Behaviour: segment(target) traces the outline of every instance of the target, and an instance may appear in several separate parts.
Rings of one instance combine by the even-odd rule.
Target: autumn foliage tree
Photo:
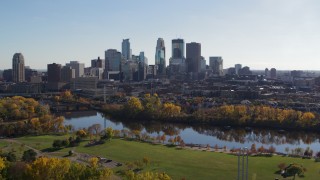
[[[66,180],[75,179],[110,179],[113,174],[112,170],[105,168],[99,167],[97,164],[97,159],[93,160],[90,166],[86,166],[85,164],[76,163],[72,163],[69,159],[63,158],[56,158],[40,157],[33,162],[27,165],[25,169],[25,179],[35,179],[33,180],[52,179]]]
[[[127,116],[130,118],[135,118],[141,111],[142,113],[143,108],[142,104],[139,98],[135,97],[131,97],[125,105],[124,107],[124,111],[127,112]]]
[[[171,117],[178,116],[180,114],[181,108],[180,106],[175,105],[172,103],[164,103],[163,105],[162,112],[165,117]]]
[[[222,105],[222,106],[205,109],[200,109],[193,113],[194,118],[198,121],[207,122],[212,122],[217,124],[240,125],[255,125],[277,127],[294,127],[315,128],[319,127],[320,122],[319,115],[312,112],[304,112],[298,111],[291,109],[285,109],[275,108],[270,106],[260,105],[254,106],[256,105]]]

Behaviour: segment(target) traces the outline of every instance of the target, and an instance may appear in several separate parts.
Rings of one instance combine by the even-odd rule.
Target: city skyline
[[[320,3],[314,0],[301,1],[297,0],[284,0],[280,2],[275,0],[261,1],[245,0],[240,2],[234,1],[223,2],[206,0],[194,2],[178,0],[174,1],[163,1],[155,6],[153,2],[145,1],[134,2],[120,1],[97,1],[93,2],[83,1],[36,1],[27,2],[18,0],[0,2],[0,17],[3,27],[0,31],[0,56],[1,62],[0,69],[11,69],[12,54],[20,52],[24,55],[25,65],[35,69],[45,69],[47,65],[53,63],[64,64],[70,61],[77,61],[85,63],[86,67],[90,66],[90,61],[99,56],[104,58],[104,52],[108,49],[116,49],[121,52],[121,39],[130,38],[132,53],[139,56],[139,52],[144,51],[149,60],[149,64],[154,64],[155,43],[158,38],[163,38],[168,49],[171,49],[171,40],[179,38],[184,39],[185,43],[196,42],[201,43],[202,54],[208,62],[210,56],[222,56],[224,60],[224,68],[232,67],[236,64],[262,70],[269,66],[281,70],[320,70],[320,54],[317,50],[317,46],[320,39],[320,24],[317,20],[320,16],[317,8]],[[171,52],[166,56],[166,63],[168,66]]]

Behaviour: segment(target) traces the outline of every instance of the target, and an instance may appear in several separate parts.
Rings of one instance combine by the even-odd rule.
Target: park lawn
[[[169,173],[168,174],[175,179],[180,179],[184,177],[187,179],[199,179],[203,180],[208,179],[236,179],[237,175],[237,156],[221,153],[187,150],[179,150],[174,147],[168,147],[161,145],[152,145],[147,143],[117,139],[113,139],[104,144],[90,147],[84,147],[85,142],[73,149],[77,152],[85,153],[105,157],[122,163],[140,160],[145,156],[151,158],[151,165],[146,169],[149,170]],[[320,176],[319,172],[320,168],[320,163],[315,163],[313,160],[275,156],[273,157],[249,157],[249,179],[254,176],[259,180],[281,178],[282,177],[274,173],[278,170],[277,165],[283,162],[287,164],[294,163],[302,164],[307,170],[304,178],[297,178],[295,179],[315,180],[319,180]],[[39,136],[35,137],[24,137],[16,139],[37,149],[36,143],[40,142],[40,148],[44,149],[50,147],[54,139],[67,138],[62,136]],[[61,151],[66,152],[71,148],[67,148]],[[43,147],[46,145],[50,145],[47,147]]]
[[[26,136],[15,139],[15,140],[19,140],[18,141],[34,148],[42,151],[48,148],[52,147],[53,141],[57,139],[64,140],[62,139],[66,139],[70,136],[66,135],[44,135],[42,136]]]
[[[16,156],[18,159],[22,158],[23,152],[29,149],[23,145],[14,143],[12,142],[7,142],[3,140],[1,140],[0,143],[0,153],[4,153],[13,152]]]

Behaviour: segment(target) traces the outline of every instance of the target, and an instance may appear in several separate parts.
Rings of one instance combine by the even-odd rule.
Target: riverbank
[[[151,161],[150,165],[144,170],[158,171],[167,173],[175,179],[180,179],[184,177],[188,179],[235,179],[237,175],[237,157],[235,156],[224,153],[205,151],[204,149],[198,150],[194,150],[184,149],[156,144],[153,145],[148,143],[118,139],[113,139],[104,144],[88,147],[85,146],[88,141],[82,142],[79,147],[71,148],[67,148],[56,151],[58,153],[62,156],[67,154],[69,150],[73,150],[78,153],[89,154],[93,156],[98,156],[107,158],[124,164],[127,162],[131,162],[142,159],[144,157],[149,157]],[[279,156],[275,156],[273,157],[249,157],[249,174],[250,180],[254,175],[258,180],[281,178],[281,176],[276,174],[278,164],[283,163],[289,164],[294,163],[302,164],[308,170],[305,174],[305,179],[315,180],[319,178],[320,163],[315,163],[314,160],[307,159],[283,157]],[[64,136],[28,136],[14,139],[36,149],[41,150],[51,147],[51,146],[54,139],[64,139]],[[113,171],[120,172],[122,167],[118,167]]]

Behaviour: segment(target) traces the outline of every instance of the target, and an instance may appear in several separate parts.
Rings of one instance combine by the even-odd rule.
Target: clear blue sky
[[[83,62],[86,66],[90,66],[90,60],[99,56],[104,58],[104,50],[111,48],[121,49],[121,42],[123,38],[130,38],[131,46],[134,55],[144,50],[149,60],[149,64],[153,64],[156,42],[158,37],[164,38],[166,47],[167,65],[171,52],[171,39],[181,37],[187,42],[198,42],[202,44],[202,55],[208,60],[208,56],[222,56],[224,60],[224,69],[238,63],[249,66],[253,69],[261,69],[274,67],[278,69],[299,69],[320,70],[320,0],[163,0],[159,1],[149,0],[0,0],[0,69],[11,68],[12,55],[16,52],[23,53],[26,65],[38,69],[46,69],[47,64],[54,62],[64,64],[71,60],[77,60]]]

